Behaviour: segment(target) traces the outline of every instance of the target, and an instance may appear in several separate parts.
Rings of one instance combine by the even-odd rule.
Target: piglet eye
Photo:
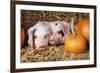
[[[64,34],[62,30],[57,33],[60,34],[63,36],[64,36]]]
[[[59,23],[55,23],[56,27],[58,24]]]
[[[45,37],[46,39],[48,35],[45,35]]]

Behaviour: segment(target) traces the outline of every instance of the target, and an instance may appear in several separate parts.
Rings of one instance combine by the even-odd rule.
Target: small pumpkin
[[[89,31],[90,27],[90,23],[89,19],[83,19],[81,18],[78,23],[76,27],[76,33],[79,34],[83,35],[86,39],[88,43],[90,40],[90,32]]]
[[[65,49],[68,49],[66,50],[72,53],[81,53],[86,50],[87,46],[86,48],[86,41],[84,37],[82,35],[78,34],[79,35],[71,35],[67,37],[65,41],[66,41],[65,44]]]
[[[82,34],[76,33],[76,31],[74,29],[74,22],[73,24],[72,22],[71,27],[72,34],[66,37],[65,42],[65,46],[64,46],[66,50],[72,53],[81,53],[85,51],[87,47],[86,39],[85,38]],[[74,18],[71,19],[74,21]]]
[[[21,47],[23,47],[25,39],[25,32],[24,28],[21,27]]]

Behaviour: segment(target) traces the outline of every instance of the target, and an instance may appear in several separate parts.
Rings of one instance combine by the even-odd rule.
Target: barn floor
[[[43,50],[39,50],[41,51],[34,49],[32,49],[28,46],[24,48],[21,49],[21,63],[27,63],[36,62],[40,62],[55,61],[62,61],[77,60],[86,60],[90,58],[89,53],[89,51],[85,51],[84,53],[80,54],[74,54],[70,53],[66,50],[65,50],[63,45],[59,46],[48,46],[47,49]]]

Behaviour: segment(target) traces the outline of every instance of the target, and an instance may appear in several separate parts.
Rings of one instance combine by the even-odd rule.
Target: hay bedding
[[[21,49],[21,62],[23,63],[36,62],[40,62],[55,61],[62,61],[77,60],[84,60],[89,59],[89,52],[88,51],[84,53],[80,54],[74,54],[72,57],[72,53],[70,53],[66,50],[64,49],[63,45],[59,46],[48,46],[47,49],[43,50],[39,50],[33,49],[28,46],[24,48]]]

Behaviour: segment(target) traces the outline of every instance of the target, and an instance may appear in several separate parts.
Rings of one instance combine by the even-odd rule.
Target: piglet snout
[[[47,48],[45,47],[47,46],[43,45],[38,48]]]
[[[47,46],[43,45],[42,45],[39,47],[35,49],[39,50],[45,50]]]
[[[56,44],[55,43],[55,41],[53,40],[49,40],[49,43],[52,45]]]

